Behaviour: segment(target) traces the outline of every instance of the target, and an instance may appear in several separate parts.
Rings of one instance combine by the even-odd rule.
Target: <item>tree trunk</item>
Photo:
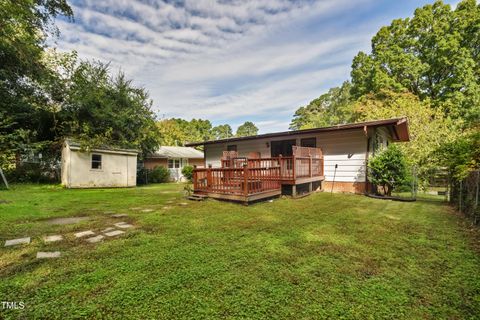
[[[387,196],[391,196],[392,190],[393,188],[391,186],[387,185],[386,188],[386,194]]]

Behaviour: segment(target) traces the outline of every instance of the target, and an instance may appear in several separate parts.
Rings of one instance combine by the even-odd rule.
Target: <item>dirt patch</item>
[[[65,225],[78,223],[82,221],[85,221],[89,219],[89,217],[68,217],[66,218],[57,218],[46,220],[47,223],[54,225]]]

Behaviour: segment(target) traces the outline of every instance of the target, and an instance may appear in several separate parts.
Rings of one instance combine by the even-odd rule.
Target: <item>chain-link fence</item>
[[[476,224],[480,224],[480,215],[479,200],[480,178],[480,171],[479,170],[473,171],[464,179],[462,180],[450,179],[450,202],[455,205],[457,209],[471,219]]]

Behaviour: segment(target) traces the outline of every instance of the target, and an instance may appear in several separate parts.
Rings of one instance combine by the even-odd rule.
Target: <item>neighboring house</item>
[[[390,119],[293,131],[273,133],[188,144],[188,146],[204,146],[205,164],[212,169],[197,169],[194,173],[194,188],[196,193],[221,198],[244,201],[249,201],[281,193],[297,194],[298,190],[309,191],[320,188],[326,191],[360,193],[366,192],[368,187],[367,174],[367,159],[378,150],[392,142],[409,141],[408,123],[406,118]],[[278,180],[278,184],[271,182]]]
[[[184,177],[181,171],[186,165],[197,166],[204,166],[204,153],[191,147],[165,146],[161,146],[156,152],[147,156],[144,161],[144,167],[148,169],[153,169],[158,166],[162,166],[168,168],[170,173],[170,179],[174,181],[183,181]]]
[[[80,144],[67,140],[63,146],[62,152],[61,171],[62,185],[68,188],[89,188],[112,187],[136,187],[137,159],[138,150],[134,150],[107,148],[98,148],[87,152],[81,150]]]

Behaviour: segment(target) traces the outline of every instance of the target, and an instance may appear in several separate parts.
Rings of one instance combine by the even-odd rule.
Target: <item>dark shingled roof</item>
[[[375,127],[388,126],[392,128],[394,141],[409,141],[408,122],[406,117],[402,117],[400,118],[396,118],[379,120],[355,123],[338,125],[334,126],[290,131],[262,134],[253,136],[239,137],[235,137],[223,139],[192,143],[187,143],[186,146],[194,147],[197,146],[221,143],[226,143],[239,141],[250,140],[265,138],[269,138],[302,134],[306,134],[326,132],[361,128],[368,127]]]

